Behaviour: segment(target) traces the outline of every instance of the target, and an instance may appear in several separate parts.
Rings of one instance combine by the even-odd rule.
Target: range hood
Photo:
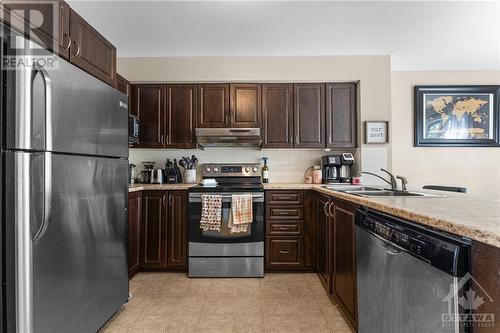
[[[260,128],[196,128],[195,131],[197,143],[201,148],[208,147],[260,147],[262,143],[260,132]]]

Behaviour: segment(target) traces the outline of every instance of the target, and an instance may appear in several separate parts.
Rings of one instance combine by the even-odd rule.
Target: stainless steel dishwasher
[[[461,294],[457,282],[469,271],[470,241],[466,239],[455,237],[388,215],[367,209],[357,211],[356,222],[356,249],[358,316],[358,333],[383,333],[468,332],[467,328],[461,326],[456,317],[448,316],[463,313],[456,297],[448,301],[446,297],[449,293]],[[451,322],[442,318],[454,318]]]

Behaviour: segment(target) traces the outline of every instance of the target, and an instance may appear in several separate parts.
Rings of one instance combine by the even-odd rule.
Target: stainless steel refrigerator
[[[1,242],[2,254],[2,329],[8,332],[95,332],[128,300],[127,247],[127,219],[128,125],[127,96],[91,76],[59,57],[57,70],[37,66],[24,66],[16,70],[2,68],[1,84],[2,126],[1,200],[2,214]],[[23,52],[11,45],[22,45],[26,40],[2,26],[2,60]]]

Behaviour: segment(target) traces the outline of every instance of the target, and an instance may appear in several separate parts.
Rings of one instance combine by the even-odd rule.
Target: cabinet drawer
[[[278,222],[273,222],[271,223],[267,223],[267,227],[266,229],[268,235],[273,235],[296,236],[303,235],[304,229],[304,222],[290,222],[286,223]]]
[[[278,238],[272,237],[268,237],[266,240],[267,245],[266,262],[267,266],[271,268],[283,268],[303,266],[303,238],[301,237]]]
[[[303,191],[266,191],[266,204],[270,205],[274,204],[287,205],[303,205]]]
[[[267,206],[266,211],[266,219],[279,220],[303,220],[303,207],[285,207]]]

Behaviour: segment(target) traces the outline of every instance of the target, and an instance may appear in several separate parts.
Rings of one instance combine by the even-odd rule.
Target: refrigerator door
[[[6,145],[8,149],[34,150],[117,157],[128,157],[128,97],[124,94],[86,73],[58,56],[53,55],[57,68],[48,68],[37,65],[31,66],[27,65],[14,70],[6,70]],[[10,55],[15,55],[17,51],[12,49],[6,49]],[[47,50],[47,56],[52,54]],[[25,39],[17,36],[17,39]]]
[[[8,253],[8,260],[13,261],[15,269],[7,274],[8,304],[13,304],[8,314],[11,319],[8,332],[15,324],[17,332],[95,332],[128,300],[127,241],[126,203],[127,197],[127,160],[40,152],[6,152],[7,201],[7,232],[14,237],[8,238],[8,247],[16,250]]]

